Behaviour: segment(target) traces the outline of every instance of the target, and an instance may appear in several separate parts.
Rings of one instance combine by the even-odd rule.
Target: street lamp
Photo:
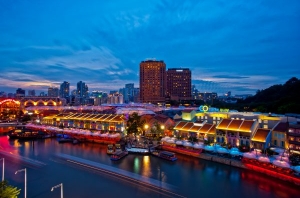
[[[26,168],[18,170],[14,173],[16,174],[20,172],[23,172],[24,170],[25,174],[25,182],[24,195],[25,198],[27,197],[27,175]]]
[[[61,198],[63,198],[63,183],[60,184],[55,186],[51,188],[51,192],[52,191],[56,188],[61,187]]]
[[[4,171],[5,159],[4,158],[0,159],[1,160],[3,160],[2,173],[2,181],[4,181]]]
[[[146,123],[144,127],[145,129],[145,134],[144,134],[145,136],[149,127],[148,123],[147,125]]]

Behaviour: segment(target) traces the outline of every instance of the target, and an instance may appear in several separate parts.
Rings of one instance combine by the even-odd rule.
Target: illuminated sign
[[[14,99],[6,99],[0,102],[0,106],[1,105],[4,103],[9,102],[13,102],[17,104],[21,104],[20,103],[19,101],[15,101]]]
[[[220,112],[229,112],[229,109],[220,109]]]
[[[207,112],[209,109],[209,107],[205,105],[201,105],[199,108],[200,111],[203,112]]]
[[[176,70],[176,72],[183,72],[183,70]]]

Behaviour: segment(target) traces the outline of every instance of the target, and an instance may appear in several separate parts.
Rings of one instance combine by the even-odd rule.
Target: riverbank
[[[278,172],[276,169],[272,170],[261,167],[258,165],[251,164],[245,163],[242,161],[236,159],[228,158],[216,155],[214,155],[206,153],[200,153],[190,152],[186,150],[179,149],[173,148],[169,146],[160,145],[161,149],[164,150],[170,151],[184,155],[186,155],[194,157],[205,160],[219,163],[235,167],[249,170],[258,172],[269,176],[275,178],[300,186],[300,177],[297,177],[293,175],[290,175]]]

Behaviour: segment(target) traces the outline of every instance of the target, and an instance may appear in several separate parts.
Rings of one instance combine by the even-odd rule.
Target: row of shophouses
[[[238,112],[232,113],[224,112],[226,113],[200,113],[193,110],[183,110],[181,116],[175,115],[174,119],[159,114],[153,115],[143,115],[141,119],[145,119],[145,124],[142,130],[145,134],[150,133],[152,127],[157,126],[157,122],[161,126],[165,134],[172,135],[182,138],[196,137],[201,142],[220,143],[230,144],[233,146],[240,146],[244,145],[253,148],[263,150],[271,146],[275,146],[287,149],[291,152],[296,152],[300,153],[300,124],[298,118],[279,115],[265,114],[243,113]],[[105,132],[111,132],[126,133],[126,122],[127,118],[125,115],[105,114],[73,113],[67,114],[59,114],[42,118],[42,124],[57,126],[88,129],[92,130],[99,130]]]

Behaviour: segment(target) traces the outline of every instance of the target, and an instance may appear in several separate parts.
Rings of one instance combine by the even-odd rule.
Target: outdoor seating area
[[[26,125],[26,127],[31,129],[40,130],[51,133],[60,134],[67,134],[74,137],[80,138],[84,138],[88,141],[107,141],[116,142],[120,140],[121,138],[120,134],[118,133],[111,133],[100,131],[94,130],[93,132],[89,130],[80,129],[76,128],[64,128],[64,129],[56,127],[44,125],[37,125],[29,123],[29,124]]]

